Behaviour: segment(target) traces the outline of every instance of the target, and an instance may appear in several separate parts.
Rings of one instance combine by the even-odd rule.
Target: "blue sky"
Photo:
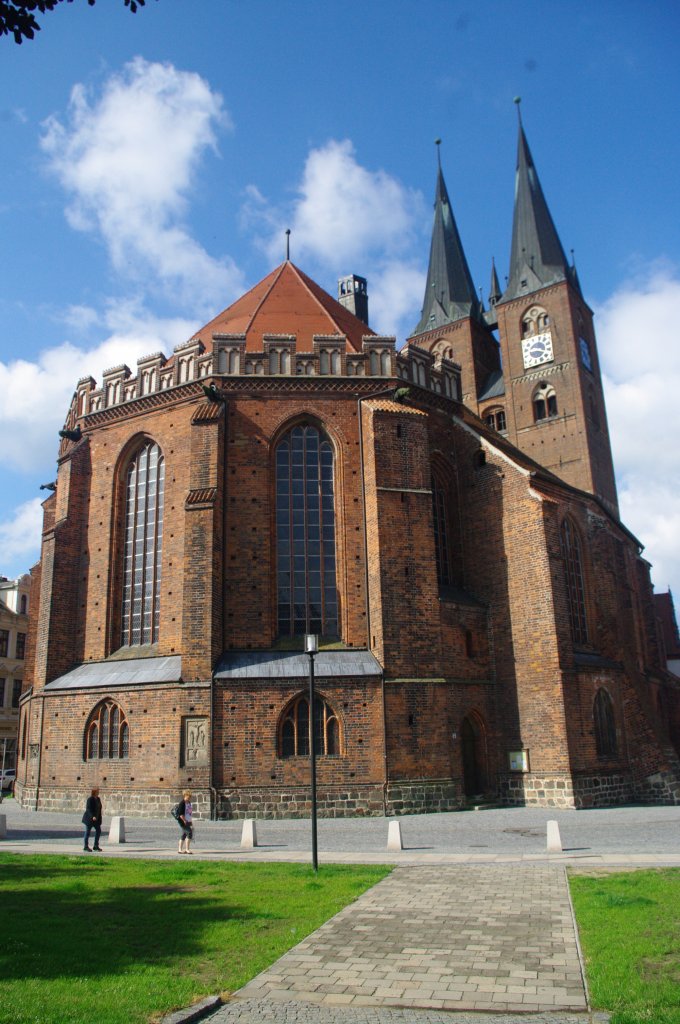
[[[444,174],[473,277],[487,295],[492,255],[503,281],[509,258],[517,126],[513,97],[521,94],[524,125],[564,250],[574,249],[584,294],[595,310],[623,518],[646,546],[656,586],[680,594],[680,457],[673,396],[680,395],[680,267],[679,192],[680,9],[675,2],[486,2],[371,0],[344,3],[151,0],[134,16],[117,0],[77,1],[41,18],[43,30],[32,43],[0,39],[0,117],[5,159],[0,162],[0,319],[0,572],[13,577],[38,558],[40,484],[54,478],[57,438],[77,379],[157,350],[169,351],[281,261],[285,252],[284,229],[291,227],[291,258],[333,294],[338,276],[352,271],[368,277],[371,326],[404,340],[419,318],[427,259],[436,163],[434,139],[440,136]]]

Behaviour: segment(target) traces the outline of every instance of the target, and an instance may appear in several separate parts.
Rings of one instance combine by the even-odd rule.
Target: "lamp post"
[[[309,740],[311,783],[311,815],[312,837],[312,864],[314,872],[318,872],[317,825],[316,769],[315,728],[314,701],[314,658],[318,651],[318,636],[314,634],[305,634],[305,650],[309,657],[309,722],[310,736]]]

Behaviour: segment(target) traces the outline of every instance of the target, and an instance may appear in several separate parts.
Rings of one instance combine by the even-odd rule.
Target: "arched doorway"
[[[461,738],[464,790],[467,799],[480,796],[485,793],[487,786],[486,755],[486,746],[484,728],[480,719],[472,713],[463,719],[461,729]]]

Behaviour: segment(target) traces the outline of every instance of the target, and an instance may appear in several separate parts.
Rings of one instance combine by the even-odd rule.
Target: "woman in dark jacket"
[[[82,820],[85,827],[84,844],[84,850],[92,853],[92,849],[89,845],[90,832],[94,829],[94,850],[101,852],[101,848],[99,842],[101,833],[102,819],[102,803],[99,797],[99,790],[94,788],[87,800],[86,807]]]

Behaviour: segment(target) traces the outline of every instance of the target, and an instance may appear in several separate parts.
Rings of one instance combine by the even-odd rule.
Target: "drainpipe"
[[[215,680],[215,673],[213,669],[211,674],[210,709],[209,738],[209,773],[208,786],[210,794],[210,821],[217,820],[217,792],[214,786],[213,771],[213,757],[214,753],[213,749],[214,745],[213,741],[214,733],[214,702]]]
[[[45,697],[44,692],[41,694],[42,702],[39,747],[39,755],[38,772],[36,785],[35,804],[34,809],[36,812],[39,808],[39,796],[41,781],[42,758],[43,752],[43,736],[44,728],[45,706]]]

